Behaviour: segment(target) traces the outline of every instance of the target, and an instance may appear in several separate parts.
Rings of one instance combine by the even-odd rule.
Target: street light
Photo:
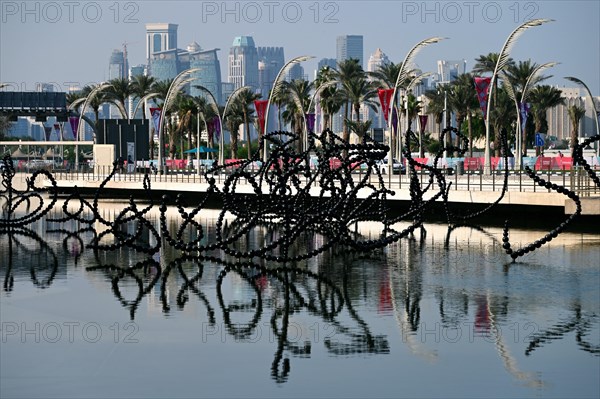
[[[490,117],[492,93],[496,79],[501,70],[505,68],[508,63],[511,49],[517,40],[524,31],[532,27],[539,26],[545,23],[553,21],[549,19],[535,19],[524,23],[515,29],[507,38],[499,54],[489,85],[487,108],[486,116],[485,120],[486,136],[484,163],[484,173],[491,174],[490,132]]]
[[[165,171],[164,158],[163,134],[165,120],[165,116],[170,104],[171,99],[172,99],[182,86],[196,79],[197,78],[185,78],[189,75],[201,69],[199,68],[193,68],[184,71],[177,75],[171,84],[168,91],[163,105],[163,109],[159,125],[159,142],[158,155],[159,169],[162,175]]]
[[[600,116],[597,109],[591,92],[588,86],[584,82],[577,78],[573,77],[565,77],[565,79],[569,80],[582,86],[586,91],[591,102],[593,113],[594,111],[594,118],[596,126],[596,134],[599,135],[600,131],[599,120]],[[600,157],[600,145],[596,142],[596,155]]]

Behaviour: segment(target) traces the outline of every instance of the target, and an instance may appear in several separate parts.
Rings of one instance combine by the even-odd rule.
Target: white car
[[[404,165],[400,163],[397,159],[393,159],[392,168],[393,175],[394,174],[400,174],[398,173],[404,174],[406,173]],[[382,174],[387,175],[389,171],[389,167],[388,160],[386,157],[386,159],[378,161],[377,165]]]

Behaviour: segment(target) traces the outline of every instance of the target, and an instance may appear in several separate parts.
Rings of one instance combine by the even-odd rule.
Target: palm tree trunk
[[[469,157],[473,157],[473,143],[472,130],[471,117],[470,110],[467,112],[469,112],[467,116],[468,131],[469,143]]]

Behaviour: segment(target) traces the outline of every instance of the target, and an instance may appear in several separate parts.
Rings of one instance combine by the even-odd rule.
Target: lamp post
[[[593,117],[595,121],[596,129],[596,134],[599,135],[600,131],[599,120],[600,116],[597,109],[590,89],[584,82],[577,78],[573,77],[565,77],[565,79],[569,80],[576,83],[580,85],[585,89],[588,96],[590,100],[594,114]],[[596,156],[600,156],[600,144],[596,141]]]
[[[280,87],[280,78],[285,75],[288,70],[295,64],[314,58],[314,56],[301,56],[293,59],[287,62],[281,69],[278,73],[275,79],[271,92],[270,92],[265,113],[265,120],[263,133],[263,137],[266,137],[269,114],[270,105],[274,94]],[[266,162],[267,158],[267,154],[268,150],[266,141],[264,141],[263,156],[263,161]]]
[[[189,75],[201,69],[199,68],[193,68],[184,71],[177,75],[170,86],[165,99],[159,125],[159,142],[158,155],[159,169],[162,175],[165,173],[164,155],[163,134],[166,113],[169,107],[171,99],[172,99],[182,86],[196,79],[197,78],[185,78]]]
[[[484,173],[491,174],[491,163],[490,140],[490,121],[491,101],[494,85],[499,74],[506,66],[509,60],[510,52],[516,41],[524,31],[532,27],[538,26],[551,21],[550,19],[535,19],[526,22],[517,27],[507,38],[500,52],[489,84],[489,88],[487,106],[487,111],[485,117],[485,123],[486,135],[484,161]]]

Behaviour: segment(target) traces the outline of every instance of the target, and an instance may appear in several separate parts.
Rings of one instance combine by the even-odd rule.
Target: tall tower
[[[228,81],[234,84],[234,90],[244,86],[250,86],[255,90],[259,89],[258,70],[258,53],[252,36],[240,36],[235,38],[229,52],[228,73]]]
[[[284,47],[258,47],[257,49],[259,61],[259,86],[261,94],[264,99],[268,98],[269,92],[271,89],[277,75],[285,63],[284,54]]]
[[[169,23],[148,23],[146,26],[146,52],[147,64],[149,69],[148,74],[160,80],[176,77],[178,72],[177,41],[177,31],[178,25]]]
[[[337,37],[336,54],[336,58],[338,63],[345,60],[350,59],[359,59],[359,65],[364,68],[363,45],[363,35],[345,35]]]
[[[376,50],[369,58],[367,69],[368,72],[374,72],[378,70],[381,66],[386,65],[390,63],[390,61],[386,54],[378,47]],[[372,128],[385,128],[385,121],[383,113],[381,111],[376,114],[374,111],[369,108],[366,108],[367,118],[372,119]]]
[[[177,33],[178,25],[169,23],[148,23],[146,26],[146,57],[149,62],[152,54],[169,50],[173,50],[177,48]]]
[[[116,79],[123,79],[127,78],[128,70],[126,63],[125,57],[123,51],[115,49],[112,53],[109,62],[109,71],[108,76],[109,80]]]

